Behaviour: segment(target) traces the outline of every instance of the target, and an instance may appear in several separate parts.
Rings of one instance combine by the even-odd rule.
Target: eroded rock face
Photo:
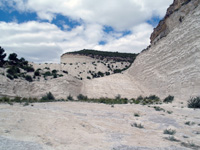
[[[155,93],[154,94],[164,97],[170,94],[181,100],[187,100],[191,97],[199,95],[200,83],[200,18],[200,8],[199,1],[193,0],[187,4],[183,5],[181,4],[188,1],[174,1],[178,3],[173,4],[168,11],[168,13],[172,12],[170,10],[179,9],[173,12],[165,21],[166,24],[170,32],[168,33],[166,37],[161,39],[155,43],[156,39],[154,39],[153,43],[149,49],[138,56],[134,63],[129,70],[128,73],[136,79],[141,85],[145,87],[150,90],[146,94],[146,95]],[[182,22],[177,24],[179,21],[180,16],[184,16]]]
[[[21,97],[25,97],[30,98],[28,97],[35,98],[39,98],[45,95],[46,93],[51,92],[57,98],[62,98],[67,99],[65,98],[69,95],[76,96],[81,92],[82,82],[79,80],[69,76],[66,76],[50,80],[44,80],[40,81],[30,82],[23,80],[19,79],[15,80],[10,80],[4,76],[0,76],[1,83],[0,84],[0,96],[5,96],[14,97],[18,96]]]
[[[167,36],[173,29],[184,21],[185,15],[186,17],[188,13],[193,10],[198,6],[199,2],[199,0],[174,0],[173,4],[168,8],[165,16],[163,20],[161,20],[157,27],[156,27],[151,35],[150,40],[151,38],[151,44],[154,44],[162,38]],[[174,15],[171,17],[172,13]],[[182,10],[179,10],[180,9]]]
[[[112,97],[115,95],[120,94],[124,97],[130,98],[131,97],[136,97],[141,95],[146,96],[153,94],[155,94],[162,98],[166,98],[169,94],[175,96],[176,100],[187,101],[191,97],[199,95],[200,83],[200,13],[200,0],[191,0],[190,2],[185,0],[175,0],[168,10],[165,18],[155,30],[151,37],[152,43],[150,47],[139,55],[131,67],[121,76],[111,76],[107,78],[97,79],[95,81],[84,83],[84,92],[90,97],[99,96],[98,92],[103,96]],[[182,21],[179,20],[182,15]]]

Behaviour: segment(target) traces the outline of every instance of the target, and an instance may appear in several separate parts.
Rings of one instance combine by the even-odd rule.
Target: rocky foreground
[[[171,104],[165,104],[154,106],[146,106],[131,104],[110,106],[112,105],[75,102],[56,102],[54,103],[35,103],[31,105],[25,106],[22,104],[7,105],[9,104],[0,104],[0,149],[3,150],[77,150],[156,150],[175,150],[200,149],[200,109],[195,109],[197,110],[187,108],[185,103],[174,102]]]

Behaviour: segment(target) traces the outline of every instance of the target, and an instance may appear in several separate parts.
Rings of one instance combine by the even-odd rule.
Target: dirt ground
[[[200,149],[200,109],[190,109],[186,107],[186,103],[177,103],[157,105],[159,107],[164,109],[157,111],[155,110],[154,106],[145,106],[132,104],[120,105],[114,105],[114,108],[110,105],[89,103],[73,102],[56,102],[52,103],[36,103],[25,106],[22,104],[16,104],[12,105],[6,104],[0,104],[0,150],[175,150]],[[177,131],[174,135],[164,134],[165,129]],[[144,128],[135,127],[137,126],[143,127]]]

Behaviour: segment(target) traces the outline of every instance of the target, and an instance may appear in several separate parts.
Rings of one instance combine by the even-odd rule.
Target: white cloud
[[[111,26],[119,30],[123,30],[131,28],[136,25],[140,24],[149,19],[155,15],[163,17],[169,4],[171,4],[173,0],[139,0],[141,1],[135,0],[100,0],[96,1],[92,0],[56,0],[58,1],[52,0],[25,0],[27,1],[19,0],[9,0],[9,4],[14,8],[21,11],[28,11],[36,12],[41,19],[46,19],[50,21],[54,18],[56,13],[59,13],[77,20],[81,19],[88,23],[98,23],[98,24]],[[16,4],[14,7],[14,2]]]
[[[18,53],[20,57],[24,57],[31,61],[38,62],[59,62],[59,58],[61,54],[68,51],[84,49],[84,48],[114,51],[138,53],[149,45],[150,41],[149,39],[150,35],[153,30],[152,26],[145,22],[150,19],[155,15],[161,17],[163,17],[169,5],[173,0],[118,0],[101,0],[97,1],[91,0],[56,0],[58,1],[50,0],[3,0],[2,3],[8,5],[21,12],[28,12],[26,11],[36,12],[39,18],[42,19],[49,20],[48,23],[34,21],[22,23],[12,22],[13,23],[0,22],[0,46],[4,47],[8,53],[14,52]],[[72,19],[82,20],[82,24],[70,30],[68,25],[62,24],[65,30],[62,30],[50,22],[59,13]],[[111,26],[118,32],[103,33],[103,25]],[[124,29],[132,32],[124,37],[122,32]],[[99,45],[99,41],[106,41],[106,45]]]

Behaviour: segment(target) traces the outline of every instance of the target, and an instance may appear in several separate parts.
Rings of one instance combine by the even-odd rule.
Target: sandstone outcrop
[[[195,9],[199,4],[199,0],[174,0],[173,4],[168,8],[165,16],[163,20],[161,20],[157,27],[156,27],[151,35],[150,40],[151,38],[151,44],[154,44],[162,38],[167,36],[171,31],[184,21],[185,17],[187,16],[189,12]]]
[[[112,97],[114,95],[121,94],[122,96],[131,97],[139,96],[140,95],[147,96],[151,94],[155,94],[162,98],[166,97],[170,94],[175,96],[177,100],[185,101],[194,96],[198,96],[200,91],[200,29],[200,0],[182,1],[175,0],[168,10],[165,19],[162,21],[160,23],[152,35],[158,35],[151,39],[152,41],[150,48],[142,53],[138,56],[133,64],[120,78],[115,76],[111,76],[106,79],[101,78],[96,81],[89,82],[85,83],[87,88],[84,88],[85,92],[89,96],[95,97],[94,96],[101,92],[103,96],[106,95]],[[181,23],[179,19],[181,16],[184,17]],[[124,83],[123,79],[130,84],[122,84]],[[108,90],[108,86],[112,89],[113,90]],[[132,85],[131,89],[129,85]],[[92,89],[95,87],[96,90]],[[159,30],[162,28],[164,30]],[[99,84],[94,84],[94,82]]]
[[[162,98],[172,94],[178,100],[185,101],[194,96],[199,96],[200,84],[200,4],[200,0],[174,0],[174,2],[168,9],[164,18],[154,30],[151,36],[151,45],[137,57],[132,66],[127,70],[121,73],[107,76],[105,72],[113,74],[115,69],[124,70],[130,63],[115,62],[86,56],[68,54],[61,57],[61,64],[32,64],[35,69],[40,68],[44,70],[49,67],[51,72],[55,68],[62,77],[54,79],[52,77],[36,79],[32,83],[19,79],[12,81],[5,77],[5,70],[1,69],[0,72],[0,96],[40,97],[50,91],[58,98],[65,98],[70,94],[74,97],[81,93],[91,98],[108,97],[116,97],[119,93],[122,97],[131,98],[135,98],[141,95],[144,96],[148,96],[151,94],[155,94]],[[105,74],[100,77],[102,78],[91,79],[99,72]]]

